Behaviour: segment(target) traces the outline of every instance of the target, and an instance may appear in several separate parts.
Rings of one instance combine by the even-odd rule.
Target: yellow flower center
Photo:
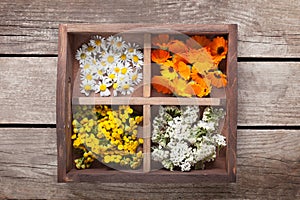
[[[106,64],[103,60],[101,63],[102,66],[106,66]]]
[[[116,46],[119,48],[122,46],[122,42],[117,42]]]
[[[84,69],[89,69],[90,68],[90,64],[85,64],[84,67]]]
[[[133,82],[134,81],[137,80],[137,76],[138,78],[137,74],[134,74],[132,77]]]
[[[98,70],[97,72],[99,75],[103,75],[103,71],[102,70]]]
[[[120,68],[118,67],[117,67],[113,70],[117,73],[121,72],[120,71]]]
[[[82,59],[86,59],[86,54],[85,53],[81,53],[80,58]]]
[[[120,58],[121,58],[121,60],[125,61],[126,59],[126,54],[122,54]]]
[[[118,85],[119,84],[115,83],[113,85],[113,89],[117,89]]]
[[[91,86],[89,85],[85,85],[84,88],[84,90],[89,91],[91,90]]]
[[[108,77],[112,79],[116,78],[115,77],[115,74],[110,74]]]
[[[93,76],[91,74],[87,74],[86,77],[86,79],[90,81],[91,79],[92,81]]]
[[[101,44],[101,41],[99,40],[95,40],[95,44],[98,46],[102,45]]]
[[[88,46],[87,51],[88,51],[90,52],[94,50],[94,47],[90,46]]]
[[[107,61],[110,63],[113,63],[114,61],[114,57],[111,55],[107,57]]]
[[[128,49],[128,52],[133,53],[134,51],[134,49],[132,47]]]
[[[133,58],[133,60],[136,64],[139,60],[138,56],[134,55]]]
[[[127,70],[127,68],[122,68],[121,72],[122,74],[126,74]]]
[[[100,90],[103,91],[105,91],[107,87],[106,86],[105,84],[101,84],[100,86]]]
[[[125,84],[123,87],[124,90],[128,90],[130,88],[129,84]]]

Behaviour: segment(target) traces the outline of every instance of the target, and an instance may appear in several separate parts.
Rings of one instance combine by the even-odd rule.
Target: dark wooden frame
[[[85,24],[68,24],[59,26],[58,60],[57,81],[57,105],[56,109],[57,115],[57,124],[56,122],[57,136],[58,164],[58,182],[81,181],[122,182],[150,182],[154,183],[163,182],[178,182],[194,183],[206,181],[221,182],[236,182],[236,142],[237,120],[237,25],[191,25],[175,24],[169,25],[147,24],[99,24],[95,25]],[[71,109],[72,103],[72,89],[74,82],[73,71],[72,66],[75,61],[74,54],[75,50],[72,44],[78,42],[74,39],[86,34],[90,35],[100,33],[118,33],[124,31],[129,31],[133,29],[139,30],[145,32],[144,39],[150,41],[152,33],[157,33],[163,29],[168,29],[188,34],[204,34],[227,35],[228,39],[228,49],[226,74],[228,79],[228,84],[225,89],[226,93],[226,116],[223,130],[227,138],[226,157],[218,161],[224,167],[204,170],[197,170],[189,172],[172,172],[161,170],[142,173],[129,173],[113,170],[94,169],[76,170],[73,163],[72,156],[72,146],[71,135],[72,127],[71,123],[72,119]],[[151,115],[150,105],[164,104],[165,98],[155,97],[150,98],[151,89],[149,88],[151,77],[144,76],[143,97],[136,99],[130,103],[143,105],[144,115]],[[151,42],[144,42],[144,74],[151,74],[151,60],[150,56],[151,50]],[[143,137],[146,139],[144,145],[148,150],[144,150],[146,161],[144,157],[144,168],[149,168],[150,164],[147,161],[150,151],[150,139],[151,133],[149,129],[145,129]],[[95,99],[90,99],[83,97],[79,97],[76,101],[83,104],[92,104],[96,102],[104,104],[111,101],[101,100],[101,98]],[[218,105],[222,99],[209,99],[203,98],[196,101],[201,105]],[[125,97],[116,99],[120,105],[122,101],[127,101]],[[144,125],[149,125],[150,119],[149,117],[144,120]],[[175,101],[168,99],[168,104]],[[186,104],[190,104],[188,99]]]

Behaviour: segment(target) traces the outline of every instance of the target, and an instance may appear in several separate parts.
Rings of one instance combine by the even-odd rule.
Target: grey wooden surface
[[[10,198],[21,199],[188,199],[300,199],[300,88],[299,84],[300,68],[300,1],[292,0],[281,1],[277,0],[230,0],[226,1],[190,0],[183,1],[167,0],[136,1],[132,0],[92,1],[43,1],[1,0],[0,5],[0,137],[0,199]],[[151,184],[57,183],[56,139],[55,120],[55,100],[58,23],[189,23],[222,24],[231,23],[238,24],[238,54],[240,62],[238,64],[238,108],[237,183],[221,183],[183,184],[178,183],[162,184]]]

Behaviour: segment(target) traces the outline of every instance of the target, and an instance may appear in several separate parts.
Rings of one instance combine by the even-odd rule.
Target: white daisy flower
[[[122,95],[128,95],[132,93],[133,93],[134,89],[132,86],[132,83],[127,79],[124,80],[120,82],[119,81],[120,87],[119,89]]]
[[[92,46],[96,49],[97,53],[101,52],[101,48],[105,49],[106,51],[106,43],[105,38],[104,38],[100,36],[97,35],[93,37],[90,41],[91,46]]]
[[[134,51],[134,53],[132,55],[132,62],[133,66],[137,68],[137,69],[141,69],[143,65],[143,53],[139,51]]]
[[[80,92],[86,95],[87,96],[89,96],[90,92],[93,90],[95,83],[95,81],[94,80],[88,81],[86,78],[85,81],[84,79],[80,85],[81,89]]]
[[[140,73],[137,71],[133,72],[130,72],[129,75],[130,79],[131,77],[131,82],[135,84],[136,85],[138,85],[141,81],[143,77],[142,73]]]
[[[108,65],[110,67],[116,64],[117,62],[118,64],[119,58],[120,56],[114,52],[112,51],[110,51],[106,53],[101,60],[102,61],[106,63],[106,65]]]
[[[133,44],[129,43],[125,45],[125,51],[129,54],[127,55],[131,55],[135,53],[135,51],[140,49],[139,45],[138,45],[134,43]]]
[[[93,68],[91,64],[89,63],[91,62],[88,62],[80,64],[81,72],[82,73],[87,73],[91,72]]]
[[[81,48],[77,50],[75,57],[80,63],[80,64],[84,63],[82,64],[86,63],[87,60],[89,60],[89,57],[85,50],[86,49]]]
[[[125,49],[125,41],[122,40],[122,37],[117,37],[116,36],[115,41],[112,47],[114,50],[121,52]]]
[[[94,86],[95,93],[100,93],[100,96],[110,96],[111,93],[108,88],[106,84],[100,81],[99,82],[99,83]]]
[[[95,78],[95,79],[100,80],[102,80],[106,73],[105,68],[105,67],[101,65],[97,65],[93,70],[92,72]]]
[[[82,81],[87,80],[87,81],[91,81],[94,80],[94,77],[92,73],[81,73],[80,78]]]
[[[108,45],[113,48],[114,47],[116,42],[116,38],[112,35],[108,37],[107,40],[107,45]]]

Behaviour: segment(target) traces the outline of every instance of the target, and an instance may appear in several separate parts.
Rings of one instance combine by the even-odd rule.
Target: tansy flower
[[[227,85],[227,81],[225,73],[224,75],[220,70],[209,70],[209,71],[206,77],[210,80],[212,85],[218,88],[225,87]]]
[[[173,53],[177,54],[178,53],[182,53],[187,51],[187,47],[186,46],[182,41],[176,40],[172,40],[168,45],[168,50]]]
[[[187,97],[191,97],[193,93],[193,91],[190,85],[189,86],[185,80],[180,78],[177,78],[173,80],[173,83],[175,87],[174,86],[174,90],[173,90],[176,95],[181,96]]]
[[[160,66],[161,70],[160,72],[162,76],[167,78],[171,80],[175,79],[178,76],[177,73],[173,67],[174,66],[162,65]]]
[[[162,64],[167,61],[170,57],[170,55],[169,51],[167,51],[160,49],[155,49],[157,50],[153,50],[151,53],[151,57],[152,61],[158,64]]]
[[[182,61],[180,61],[174,64],[174,68],[179,74],[183,79],[188,80],[190,79],[190,68],[187,64]]]
[[[174,89],[173,86],[172,82],[170,80],[163,76],[154,76],[152,79],[152,86],[157,90],[155,91],[160,92],[164,94],[172,94],[172,90]]]
[[[186,40],[186,43],[187,47],[194,49],[198,49],[204,47],[206,47],[210,42],[210,40],[205,36],[199,36],[195,35],[197,36],[193,36]]]
[[[226,58],[227,53],[228,49],[227,41],[222,37],[215,37],[211,43],[210,43],[208,47],[209,47],[211,54],[213,57],[215,63],[218,64],[221,60]]]
[[[152,38],[152,44],[155,46],[157,46],[162,49],[166,49],[168,48],[169,38],[169,34],[159,34],[161,35],[157,35],[157,36]]]

